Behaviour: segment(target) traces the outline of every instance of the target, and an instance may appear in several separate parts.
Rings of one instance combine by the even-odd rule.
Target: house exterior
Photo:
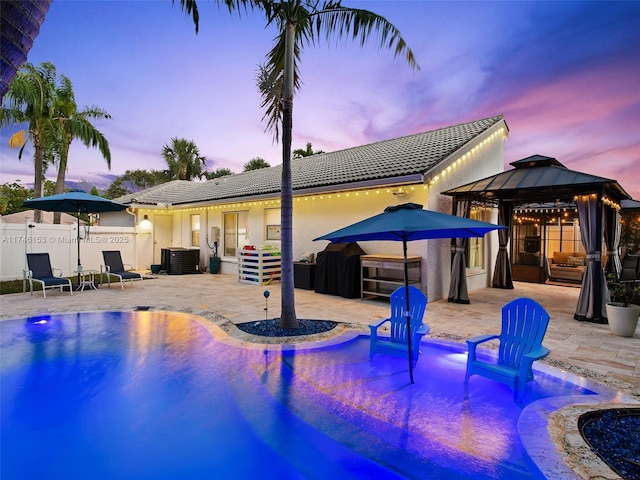
[[[338,151],[292,160],[293,197],[294,259],[324,250],[327,242],[313,242],[314,238],[381,212],[388,206],[411,202],[421,204],[427,209],[448,213],[452,211],[451,199],[440,192],[504,171],[503,144],[508,135],[508,128],[502,114],[462,124]],[[161,249],[169,247],[199,248],[200,252],[200,268],[204,271],[214,250],[221,258],[221,273],[237,274],[238,250],[247,245],[279,247],[281,165],[237,174],[203,182],[174,181],[116,199],[130,206],[126,213],[100,215],[100,224],[122,227],[136,226],[138,269],[161,262]],[[446,297],[449,287],[451,255],[450,240],[410,241],[408,255],[422,257],[422,287],[432,301]],[[473,259],[466,273],[469,290],[491,285],[494,259],[498,249],[497,235],[493,232],[474,245]],[[369,254],[401,254],[401,247],[395,242],[364,242],[359,245]],[[497,218],[492,210],[479,209],[472,211],[471,218],[494,222]]]

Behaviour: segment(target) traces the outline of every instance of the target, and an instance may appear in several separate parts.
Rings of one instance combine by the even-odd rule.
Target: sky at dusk
[[[535,154],[554,157],[571,169],[617,180],[632,197],[640,198],[640,2],[567,2],[363,1],[343,1],[344,6],[367,9],[380,14],[399,29],[422,68],[414,73],[402,58],[394,58],[391,51],[379,50],[374,38],[362,49],[358,42],[346,39],[304,48],[300,67],[302,85],[294,101],[293,149],[312,141],[314,150],[333,151],[503,114],[510,130],[505,146],[505,164]],[[161,148],[175,136],[194,141],[208,161],[208,170],[226,167],[237,173],[251,158],[262,157],[272,165],[281,164],[281,147],[266,130],[254,78],[277,33],[257,12],[234,16],[206,0],[199,1],[200,31],[196,36],[192,20],[168,0],[54,1],[27,60],[35,65],[48,60],[72,81],[79,108],[96,105],[112,114],[113,120],[94,123],[109,141],[113,160],[110,172],[98,152],[73,142],[67,179],[105,185],[104,174],[120,175],[128,169],[165,169]],[[19,180],[25,185],[33,182],[32,150],[26,150],[21,162],[7,144],[8,137],[18,128],[3,129],[0,140],[0,182]],[[55,168],[49,169],[47,178],[55,181]]]

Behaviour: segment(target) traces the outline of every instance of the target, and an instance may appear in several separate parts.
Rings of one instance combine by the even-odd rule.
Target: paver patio
[[[607,325],[579,322],[573,319],[579,288],[516,282],[513,290],[487,288],[470,292],[471,305],[454,304],[442,299],[428,304],[425,320],[431,327],[431,336],[461,341],[469,337],[485,333],[500,332],[500,307],[515,297],[528,296],[540,302],[551,315],[551,321],[544,343],[552,351],[546,362],[562,368],[569,368],[584,376],[610,383],[619,380],[623,382],[622,389],[640,399],[640,327],[632,338],[619,337],[611,333]],[[45,312],[55,313],[73,311],[110,309],[117,310],[148,306],[169,310],[214,313],[227,319],[234,324],[277,317],[280,311],[280,284],[274,284],[264,287],[242,284],[232,275],[201,274],[176,276],[156,275],[140,284],[127,284],[123,291],[118,284],[101,285],[99,289],[73,293],[50,292],[45,300],[40,292],[4,295],[0,297],[0,319],[22,317]],[[296,289],[296,312],[299,318],[330,320],[347,323],[368,333],[367,325],[388,315],[388,302],[376,299],[349,299],[316,293],[308,290]],[[264,290],[269,290],[268,312],[265,312]]]

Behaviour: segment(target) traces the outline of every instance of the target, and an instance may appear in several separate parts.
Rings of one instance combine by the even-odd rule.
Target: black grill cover
[[[356,242],[351,243],[329,244],[324,251],[318,253],[316,260],[315,285],[315,292],[337,295],[347,298],[359,298],[361,295],[361,275],[360,256],[366,254]]]

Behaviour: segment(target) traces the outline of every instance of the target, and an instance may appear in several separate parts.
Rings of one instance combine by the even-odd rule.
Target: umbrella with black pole
[[[81,268],[80,249],[80,214],[98,213],[105,212],[121,211],[127,208],[127,206],[110,200],[105,198],[89,194],[83,191],[76,190],[60,194],[27,200],[23,202],[23,206],[36,209],[54,212],[77,213],[77,257],[78,283],[80,286],[80,272]]]
[[[498,225],[432,211],[424,210],[422,205],[410,203],[387,207],[384,212],[333,232],[319,237],[313,240],[327,240],[333,243],[342,243],[362,241],[402,241],[404,258],[404,281],[406,305],[407,328],[410,332],[410,316],[409,285],[407,255],[407,241],[428,239],[482,237],[487,233],[494,230],[506,228]],[[411,336],[408,335],[408,353],[410,381],[414,384],[411,345]]]

